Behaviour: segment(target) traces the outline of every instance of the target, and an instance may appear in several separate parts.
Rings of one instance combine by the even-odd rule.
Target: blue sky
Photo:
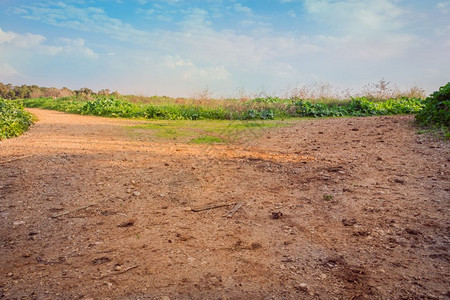
[[[0,82],[18,84],[32,84],[72,88],[89,87],[95,90],[106,88],[124,93],[149,95],[190,96],[207,88],[214,96],[234,96],[237,92],[279,94],[290,87],[317,82],[327,82],[337,87],[356,89],[384,78],[404,89],[416,85],[432,92],[450,80],[450,1],[434,0],[211,0],[198,1],[194,0],[97,0],[43,1],[1,0],[0,5]]]

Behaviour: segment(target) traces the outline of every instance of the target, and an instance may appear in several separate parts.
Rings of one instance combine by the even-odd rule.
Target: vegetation
[[[0,83],[0,98],[3,98],[11,100],[14,99],[27,99],[34,98],[47,97],[57,99],[55,98],[74,96],[81,97],[87,100],[91,99],[91,95],[108,95],[119,96],[118,92],[111,93],[109,89],[103,89],[95,93],[89,88],[81,88],[78,90],[71,90],[66,87],[61,88],[49,87],[40,87],[36,85],[28,85],[14,86],[11,84],[6,84]]]
[[[446,138],[446,139],[450,139],[450,82],[449,82],[424,100],[424,107],[422,111],[416,115],[417,122],[422,125],[432,127],[442,132]]]
[[[265,131],[263,129],[289,126],[298,120],[257,120],[253,121],[227,120],[198,120],[194,122],[187,120],[152,120],[144,124],[127,127],[130,135],[138,139],[150,140],[158,142],[168,140],[175,140],[182,143],[201,144],[209,144],[226,143],[238,141],[243,137],[247,139],[250,137],[257,137]]]
[[[13,137],[18,136],[28,129],[28,128],[32,123],[32,115],[24,110],[22,106],[18,103],[13,103],[12,101],[3,99],[0,98],[0,140]]]
[[[423,108],[422,100],[418,98],[409,98],[391,99],[380,102],[370,101],[364,97],[352,99],[348,101],[336,101],[325,104],[299,99],[282,99],[275,97],[258,98],[241,101],[235,99],[221,100],[211,100],[203,105],[195,102],[190,103],[173,101],[168,103],[158,104],[145,104],[133,103],[120,98],[109,96],[98,96],[93,96],[95,100],[85,100],[74,97],[67,97],[56,99],[47,98],[29,99],[22,100],[25,106],[57,110],[75,113],[111,117],[118,117],[175,120],[191,120],[206,119],[229,120],[254,120],[258,119],[265,120],[295,117],[325,117],[348,116],[364,116],[418,113]]]

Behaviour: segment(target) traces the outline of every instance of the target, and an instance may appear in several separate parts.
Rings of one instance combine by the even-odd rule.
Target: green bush
[[[5,100],[0,98],[0,140],[17,136],[21,135],[32,123],[32,115],[24,110],[21,104],[14,102],[10,100]]]
[[[79,112],[82,114],[87,114],[99,116],[116,117],[143,117],[144,115],[142,109],[138,106],[129,102],[124,102],[126,101],[116,99],[112,97],[101,97],[95,100],[86,102],[81,108]]]
[[[442,127],[450,128],[450,82],[444,86],[440,87],[439,91],[435,92],[427,98],[426,98],[424,102],[425,106],[421,112],[417,114],[416,118],[419,123],[423,125]]]

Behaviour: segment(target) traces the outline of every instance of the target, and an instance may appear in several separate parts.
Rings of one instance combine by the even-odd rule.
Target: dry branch
[[[97,278],[98,279],[100,280],[110,276],[123,274],[133,269],[138,268],[138,265],[134,265],[136,266],[132,266],[122,271],[117,272],[113,272],[108,274],[103,275]]]
[[[33,156],[31,155],[26,155],[24,156],[18,157],[10,159],[5,161],[1,161],[0,164],[4,164],[19,160],[27,158]]]
[[[233,203],[229,203],[213,204],[197,208],[192,208],[191,211],[195,212],[206,211],[204,210],[209,210],[222,207],[227,206],[235,205],[236,204],[234,201]]]
[[[238,203],[230,210],[223,216],[226,217],[230,218],[243,206],[244,202],[240,202]]]
[[[101,203],[112,199],[108,199],[106,200],[102,200],[98,202],[89,204],[87,205],[76,208],[59,213],[52,216],[52,218],[56,218],[70,214],[78,211],[83,210],[90,207],[95,206]]]

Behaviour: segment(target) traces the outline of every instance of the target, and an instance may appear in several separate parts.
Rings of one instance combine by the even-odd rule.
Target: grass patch
[[[18,103],[14,103],[13,101],[0,98],[0,140],[4,139],[18,136],[25,132],[33,122],[32,121],[33,118],[31,114],[24,110],[22,106]]]
[[[197,144],[213,144],[224,143],[224,139],[223,141],[221,138],[213,136],[203,136],[195,138],[191,140],[190,139],[190,143]]]
[[[255,121],[248,121],[210,120],[160,120],[162,121],[153,122],[127,127],[131,135],[137,138],[146,139],[152,141],[176,140],[181,142],[205,144],[210,143],[228,143],[259,136],[263,133],[265,129],[290,126],[298,122],[294,120],[282,121],[275,120]]]

